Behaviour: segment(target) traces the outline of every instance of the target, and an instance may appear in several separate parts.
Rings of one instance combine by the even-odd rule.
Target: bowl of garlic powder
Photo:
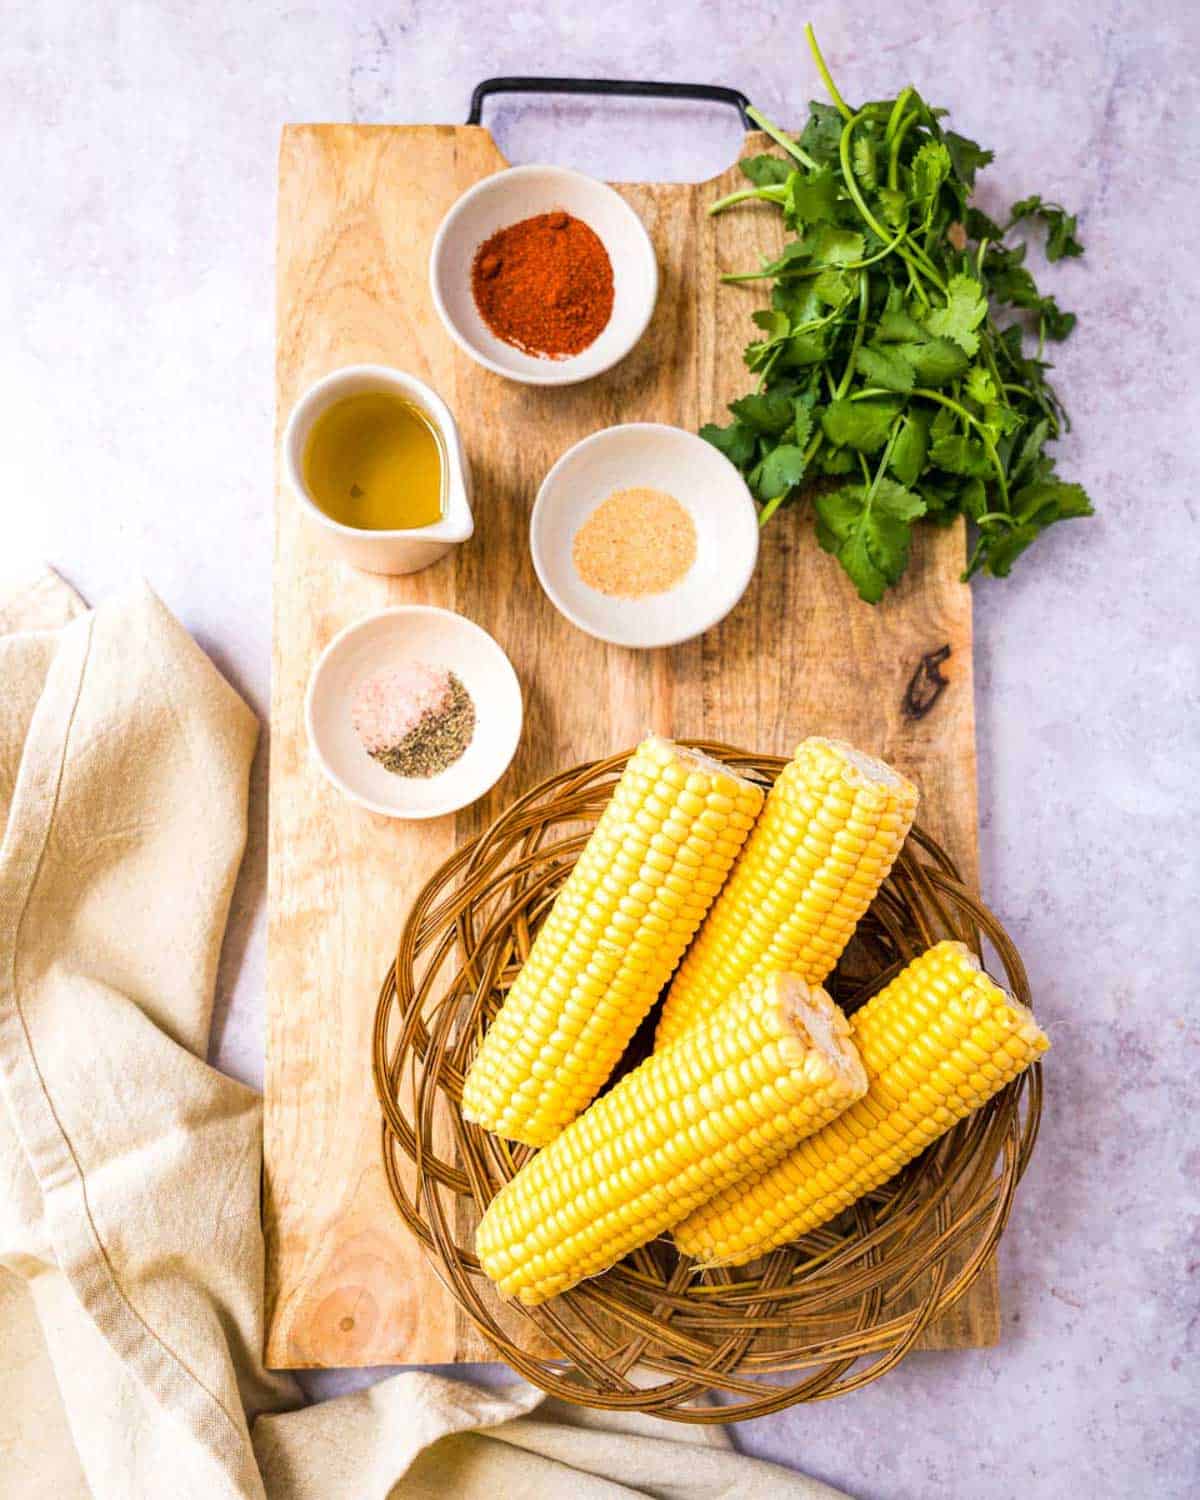
[[[556,608],[581,630],[610,643],[640,649],[670,646],[702,634],[730,613],[745,592],[757,562],[759,532],[755,504],[739,472],[720,452],[691,432],[664,424],[636,423],[605,428],[574,445],[554,464],[541,485],[531,518],[531,553],[539,581]]]

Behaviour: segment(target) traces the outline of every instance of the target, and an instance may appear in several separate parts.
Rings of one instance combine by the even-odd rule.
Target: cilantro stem
[[[880,463],[870,484],[865,501],[865,512],[869,512],[870,506],[880,482],[886,472],[894,445],[898,437],[901,423],[897,419],[892,424]]]
[[[775,280],[782,279],[779,270],[768,268],[754,272],[736,273],[724,273],[720,279],[723,284],[739,284],[759,280]],[[802,275],[810,274],[815,275],[829,267],[822,266],[818,269],[798,273],[795,279],[801,279]]]
[[[841,269],[848,270],[859,270],[869,266],[882,259],[895,250],[908,234],[907,226],[898,230],[894,238],[873,255],[859,260],[846,263]]]
[[[898,126],[906,106],[913,92],[912,86],[906,86],[896,99],[891,111],[885,130],[885,141],[891,142]]]
[[[787,492],[783,491],[764,504],[759,514],[758,521],[760,528],[764,527],[770,520],[783,502]]]
[[[986,523],[1001,522],[1010,529],[1016,526],[1016,520],[1009,514],[1005,512],[988,512],[976,518],[976,526],[982,526]]]
[[[929,309],[931,305],[927,294],[919,279],[915,274],[912,264],[906,261],[906,270],[910,289],[918,296],[925,308]]]
[[[1005,387],[997,366],[991,340],[988,333],[988,328],[986,324],[980,331],[980,343],[986,365],[996,387],[1002,400]]]
[[[748,106],[747,115],[757,126],[793,157],[810,170],[818,170],[818,164],[795,140],[787,136],[782,130],[753,106]]]
[[[832,99],[844,119],[848,121],[852,118],[853,113],[841,95],[833,80],[822,54],[811,23],[807,23],[805,29],[805,33],[814,61]]]
[[[851,348],[844,371],[835,392],[834,399],[841,399],[845,394],[853,377],[857,355],[863,341],[869,302],[869,293],[870,277],[859,272],[859,310]]]
[[[888,186],[894,190],[898,188],[899,153],[904,139],[909,130],[919,117],[918,112],[914,110],[904,117],[900,123],[895,136],[890,142],[888,174]]]
[[[707,211],[710,216],[717,214],[741,202],[755,199],[783,205],[786,201],[786,187],[782,184],[737,190],[714,202]]]
[[[781,340],[768,355],[760,374],[756,388],[757,394],[762,392],[773,368],[786,344]]]
[[[857,115],[852,116],[842,130],[839,140],[839,155],[846,186],[861,216],[881,241],[887,241],[887,232],[878,223],[867,204],[859,188],[852,164],[850,150],[850,144],[855,126],[865,115],[861,110]]]
[[[850,144],[855,126],[866,116],[866,110],[861,110],[849,120],[842,130],[839,142],[839,155],[846,187],[861,216],[880,241],[886,243],[888,239],[888,232],[878,221],[867,204],[858,185],[852,165],[850,151]],[[896,252],[907,262],[918,270],[944,294],[948,291],[946,285],[923,251],[912,245],[908,247],[897,245]]]
[[[886,472],[893,448],[899,433],[900,425],[897,420],[892,425],[880,462],[873,476],[863,452],[857,454],[865,486],[865,492],[859,525],[865,526],[870,514],[873,502],[880,483]]]
[[[967,582],[973,577],[979,565],[981,554],[987,542],[986,534],[980,531],[974,548],[965,570],[961,576],[960,581]]]

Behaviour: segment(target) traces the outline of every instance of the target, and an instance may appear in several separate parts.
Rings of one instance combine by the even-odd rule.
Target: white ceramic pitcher
[[[327,551],[360,570],[384,574],[404,574],[420,570],[441,558],[452,547],[473,535],[469,468],[455,421],[444,401],[427,385],[407,373],[382,365],[355,365],[336,370],[310,387],[293,408],[283,438],[283,462],[286,477],[311,523],[317,527]],[[304,451],[313,424],[323,411],[345,397],[372,391],[390,391],[404,398],[426,416],[439,438],[444,466],[443,515],[437,523],[424,527],[390,530],[368,530],[342,524],[325,514],[312,497],[304,478]]]

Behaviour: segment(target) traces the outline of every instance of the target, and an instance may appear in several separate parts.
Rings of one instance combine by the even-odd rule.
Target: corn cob
[[[740,1265],[817,1227],[890,1178],[960,1120],[984,1104],[1050,1045],[1030,1011],[1003,991],[981,970],[978,959],[960,942],[944,941],[922,954],[850,1019],[850,1026],[871,1082],[866,1096],[758,1178],[739,1182],[707,1203],[674,1229],[678,1248],[707,1265]]]
[[[802,742],[776,782],[731,875],[672,982],[657,1026],[657,1046],[675,1038],[731,993],[747,976],[778,970],[797,972],[810,984],[821,984],[834,968],[856,926],[888,874],[910,828],[917,805],[917,789],[887,765],[837,740],[810,738]]]
[[[763,803],[762,788],[702,754],[651,736],[631,756],[608,805],[536,937],[530,953],[467,1073],[463,1097],[463,1115],[502,1136],[536,1146],[545,1145],[598,1094],[633,1034],[671,974],[725,878]]]
[[[773,975],[749,982],[690,1035],[652,1055],[582,1114],[514,1177],[492,1201],[477,1230],[476,1247],[483,1268],[504,1294],[533,1305],[601,1272],[672,1225],[726,1185],[767,1166],[862,1095],[867,1081],[843,1015],[825,993],[790,975]]]

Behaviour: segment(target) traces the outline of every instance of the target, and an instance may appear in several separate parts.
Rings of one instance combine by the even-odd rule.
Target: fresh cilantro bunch
[[[993,155],[939,123],[946,111],[929,107],[910,86],[896,98],[850,109],[834,85],[809,26],[809,47],[835,103],[812,103],[804,132],[793,140],[755,111],[749,113],[788,155],[757,155],[740,163],[751,185],[712,205],[714,214],[751,199],[776,204],[794,235],[778,258],[754,272],[724,277],[728,282],[774,281],[770,308],[753,314],[761,335],[746,348],[746,364],[759,375],[756,391],[731,404],[732,424],[704,427],[701,434],[741,468],[761,504],[760,523],[804,492],[811,494],[820,545],[836,555],[865,600],[875,604],[906,570],[912,524],[921,518],[943,526],[964,514],[975,526],[975,543],[966,572],[1002,576],[1043,530],[1059,521],[1093,513],[1083,487],[1059,479],[1046,447],[1068,423],[1046,373],[1045,344],[1068,336],[1076,319],[1040,291],[1024,263],[1026,246],[1006,239],[1018,223],[1044,225],[1048,260],[1081,255],[1075,217],[1036,196],[1015,203],[1003,228],[969,204],[977,173]],[[1035,331],[1036,353],[1025,353],[1026,333]],[[997,320],[1001,308],[1015,311],[1005,326]]]

